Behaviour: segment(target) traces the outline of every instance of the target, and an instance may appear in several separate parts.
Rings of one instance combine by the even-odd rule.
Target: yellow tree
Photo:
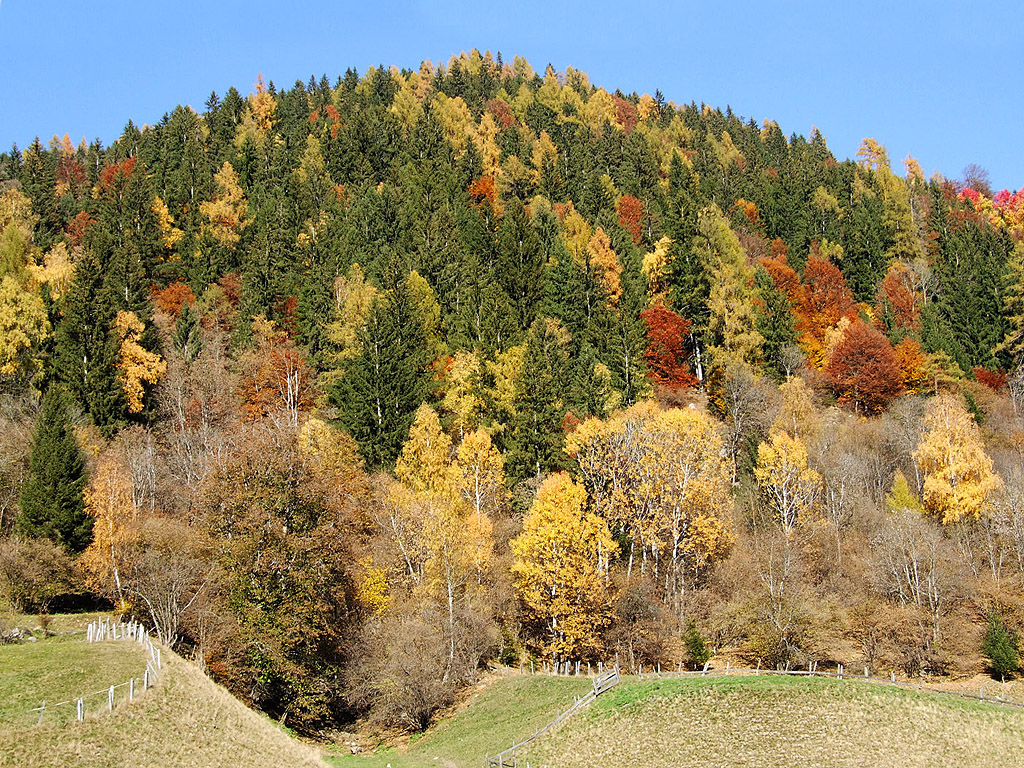
[[[32,374],[40,368],[40,362],[33,353],[50,334],[50,327],[44,302],[40,296],[28,290],[10,274],[0,279],[0,375],[12,375],[22,373]]]
[[[807,451],[801,440],[785,432],[780,431],[772,434],[770,442],[760,444],[754,474],[759,486],[761,500],[774,519],[781,527],[787,537],[798,527],[814,521],[818,516],[818,502],[822,487],[821,475],[807,465]]]
[[[714,367],[723,372],[732,362],[754,366],[759,362],[764,339],[758,331],[755,304],[754,271],[749,263],[747,254],[725,216],[717,205],[713,204],[700,212],[698,219],[698,232],[693,241],[693,247],[708,273],[714,275],[708,300],[708,328]]]
[[[414,493],[426,493],[443,494],[451,487],[452,479],[451,461],[452,455],[452,441],[441,427],[437,413],[428,405],[424,403],[417,409],[409,436],[396,463],[395,476]]]
[[[213,201],[200,203],[200,212],[206,220],[204,228],[218,244],[228,249],[234,249],[240,239],[240,233],[248,224],[247,216],[248,206],[236,172],[231,164],[226,161],[214,177],[218,189]]]
[[[591,260],[607,292],[610,302],[613,306],[617,305],[622,293],[621,282],[622,266],[616,253],[612,248],[609,238],[602,228],[598,227],[588,242],[587,249]]]
[[[649,301],[650,306],[663,306],[667,304],[669,287],[670,267],[669,249],[674,241],[666,236],[656,242],[654,251],[644,255],[642,263],[642,271],[647,281]]]
[[[94,518],[92,542],[82,555],[80,561],[87,574],[90,585],[101,592],[112,593],[120,605],[124,604],[124,590],[120,576],[127,566],[132,545],[139,539],[138,513],[132,501],[131,484],[127,473],[112,456],[106,455],[100,457],[89,484],[84,493],[87,513]]]
[[[460,437],[464,437],[467,431],[474,428],[482,414],[485,406],[481,390],[481,361],[478,353],[471,351],[459,351],[452,357],[445,376],[445,392],[442,404],[444,409],[454,414]]]
[[[490,435],[480,428],[464,437],[457,450],[455,467],[457,486],[461,495],[470,506],[477,517],[495,512],[505,500],[503,461],[501,454],[493,444]]]
[[[545,632],[544,653],[556,660],[592,655],[600,649],[599,633],[610,621],[612,595],[605,578],[608,563],[616,555],[617,547],[603,519],[586,511],[586,490],[564,473],[549,476],[540,487],[536,499],[524,520],[523,532],[512,541],[513,571],[517,593],[532,618],[543,626]]]
[[[814,402],[814,393],[801,376],[795,376],[778,387],[782,398],[781,408],[771,429],[772,432],[784,432],[794,438],[804,441],[812,441],[817,437],[820,427],[818,414]]]
[[[120,339],[120,347],[118,368],[121,374],[122,384],[130,414],[142,412],[145,391],[144,384],[154,385],[161,379],[166,370],[166,362],[157,354],[147,350],[139,344],[144,328],[143,323],[131,312],[119,311],[115,319],[114,328]]]
[[[723,440],[713,419],[707,413],[693,409],[671,409],[663,411],[651,403],[641,403],[604,421],[589,419],[567,438],[566,449],[576,460],[584,484],[596,509],[607,521],[626,530],[635,544],[630,548],[627,575],[631,575],[634,555],[641,554],[641,572],[646,572],[650,557],[654,574],[666,595],[680,607],[687,578],[699,576],[704,566],[727,553],[733,540],[729,522],[731,506],[729,463],[723,452]],[[662,570],[659,563],[667,557],[667,566]]]
[[[985,451],[980,430],[959,397],[942,392],[930,401],[924,417],[925,432],[913,455],[924,476],[922,500],[927,511],[937,516],[943,524],[953,523],[965,518],[979,519],[1000,486],[999,477],[994,473],[992,460]]]
[[[416,413],[409,437],[396,463],[395,473],[399,481],[398,504],[418,509],[414,515],[399,512],[395,519],[407,520],[415,515],[421,526],[412,529],[413,542],[405,548],[422,552],[422,578],[417,585],[422,595],[432,599],[441,599],[445,605],[448,622],[449,660],[446,676],[454,666],[458,639],[457,614],[459,605],[471,599],[471,585],[480,585],[492,551],[491,522],[485,515],[474,515],[460,491],[456,471],[452,464],[452,443],[442,429],[436,412],[424,403]]]

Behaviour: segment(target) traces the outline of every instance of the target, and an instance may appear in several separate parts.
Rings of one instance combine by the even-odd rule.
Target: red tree
[[[692,323],[687,319],[661,306],[647,309],[640,314],[645,324],[648,343],[645,353],[649,379],[657,385],[673,389],[678,389],[694,386],[697,382],[688,365],[687,341]]]
[[[184,305],[195,303],[194,293],[186,283],[177,281],[162,289],[154,286],[153,291],[154,301],[158,309],[177,319]]]
[[[839,402],[852,404],[858,413],[878,413],[903,390],[903,374],[890,343],[883,335],[858,319],[847,330],[843,338],[836,346],[829,360],[826,372],[834,392]]]
[[[877,296],[878,303],[884,307],[886,303],[891,309],[896,326],[905,329],[920,329],[920,317],[916,292],[910,288],[913,284],[910,270],[902,264],[897,262],[891,266],[880,286]]]
[[[644,209],[642,201],[630,195],[624,195],[619,199],[618,210],[618,223],[632,236],[634,243],[639,244],[642,238],[642,224],[644,216]]]
[[[812,365],[819,370],[826,365],[827,332],[837,325],[842,318],[856,319],[856,306],[852,295],[838,267],[831,262],[812,255],[805,267],[803,288],[796,306],[796,329],[799,336],[799,342]]]

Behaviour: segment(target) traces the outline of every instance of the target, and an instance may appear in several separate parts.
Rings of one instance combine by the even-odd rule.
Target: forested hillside
[[[780,126],[705,106],[603,90],[578,71],[537,73],[520,57],[509,63],[475,52],[412,71],[383,68],[279,88],[260,79],[249,93],[212,94],[201,111],[178,105],[155,126],[128,125],[112,147],[54,138],[0,155],[0,591],[20,610],[45,611],[57,596],[86,591],[115,600],[248,702],[310,733],[368,714],[383,723],[421,728],[489,661],[619,659],[623,664],[702,663],[712,648],[767,665],[837,661],[905,672],[1016,671],[1024,573],[1024,375],[1024,193],[993,192],[977,168],[960,181],[925,176],[911,156],[896,168],[881,143],[867,137],[855,160],[835,159],[821,134],[785,136]]]

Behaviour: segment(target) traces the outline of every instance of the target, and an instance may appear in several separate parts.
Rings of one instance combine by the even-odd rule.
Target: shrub
[[[28,539],[13,537],[0,542],[0,595],[16,610],[27,613],[31,612],[46,613],[53,598],[75,591],[76,587],[72,561],[60,546],[46,539]]]

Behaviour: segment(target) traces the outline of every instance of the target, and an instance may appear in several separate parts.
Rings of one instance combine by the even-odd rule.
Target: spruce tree
[[[523,332],[528,330],[536,316],[544,297],[544,279],[545,265],[542,241],[527,216],[523,205],[517,200],[512,200],[501,221],[497,235],[497,260],[495,275],[514,307],[516,320]]]
[[[536,320],[530,330],[521,371],[516,383],[514,400],[515,414],[507,447],[506,464],[509,476],[520,479],[543,474],[561,467],[564,460],[562,449],[564,438],[562,423],[567,410],[564,398],[569,371],[568,348],[569,334],[558,321],[543,317]]]
[[[55,387],[50,387],[43,398],[40,418],[37,424],[31,450],[29,476],[22,489],[20,500],[20,515],[16,523],[16,532],[34,538],[49,538],[71,553],[81,552],[90,544],[93,521],[85,512],[83,493],[86,482],[84,462],[68,419],[63,391]]]
[[[786,369],[782,356],[783,349],[796,341],[795,320],[788,297],[774,283],[769,273],[763,268],[758,268],[755,277],[755,285],[761,302],[757,308],[757,329],[764,339],[763,351],[764,370],[780,381],[785,378]]]
[[[427,341],[410,293],[407,279],[403,279],[392,291],[374,301],[364,326],[359,333],[360,351],[345,367],[343,376],[332,394],[332,401],[340,410],[342,424],[357,442],[363,457],[370,468],[392,467],[407,436],[415,411],[428,394],[428,362]]]

